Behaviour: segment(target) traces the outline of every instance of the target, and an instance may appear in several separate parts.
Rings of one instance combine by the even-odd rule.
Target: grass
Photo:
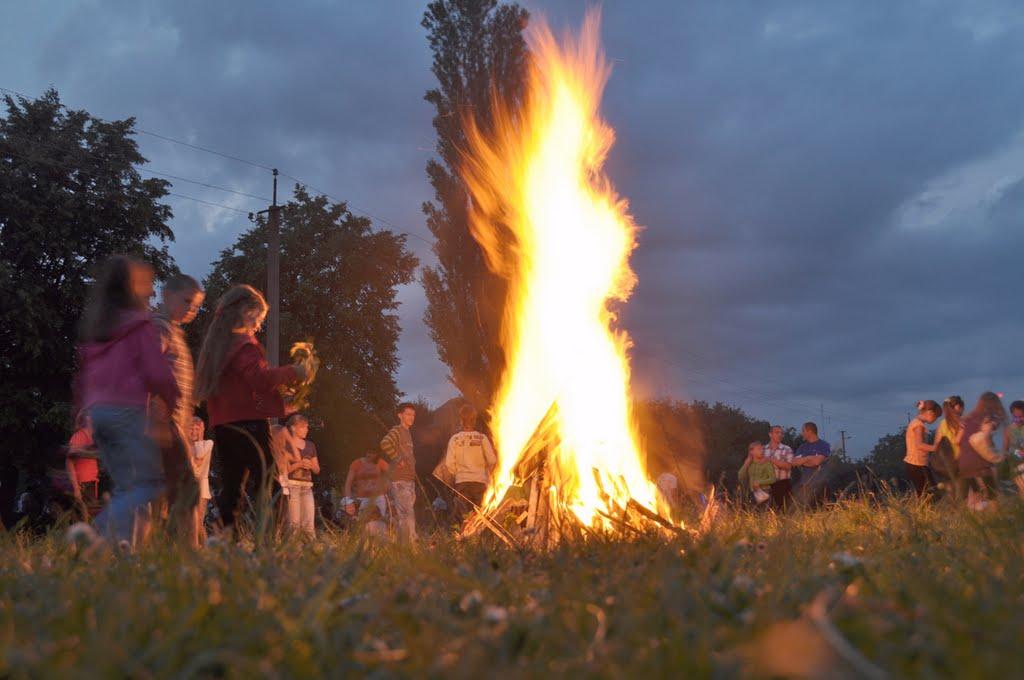
[[[895,497],[880,505],[861,500],[845,502],[834,509],[778,518],[767,514],[724,513],[711,533],[700,539],[663,540],[653,536],[624,541],[597,538],[542,554],[520,554],[484,539],[460,543],[440,536],[426,539],[417,551],[368,544],[351,535],[332,535],[310,546],[288,541],[258,549],[222,544],[191,555],[160,545],[134,557],[120,558],[70,549],[60,533],[37,539],[9,535],[0,545],[0,674],[4,677],[271,677],[364,675],[437,677],[586,676],[609,677],[716,677],[786,675],[856,677],[880,671],[895,676],[1011,677],[1019,674],[1020,631],[1024,629],[1024,509],[1012,498],[996,513],[981,517],[944,505],[926,506]]]

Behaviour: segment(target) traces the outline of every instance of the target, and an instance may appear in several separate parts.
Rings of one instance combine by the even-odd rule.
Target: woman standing
[[[939,406],[934,400],[918,401],[918,415],[911,421],[906,430],[906,448],[907,452],[904,461],[906,475],[913,485],[918,498],[923,496],[930,486],[934,484],[928,462],[929,454],[935,451],[937,446],[926,442],[926,424],[934,423],[942,412]]]
[[[202,345],[197,368],[197,398],[206,402],[217,448],[217,463],[222,489],[217,500],[224,527],[234,527],[239,504],[246,486],[255,481],[259,504],[269,501],[264,495],[275,475],[269,419],[283,417],[290,413],[277,387],[305,378],[305,369],[298,364],[275,368],[270,367],[256,336],[266,317],[268,305],[260,292],[248,285],[238,285],[228,290],[220,299]]]
[[[980,396],[977,404],[963,420],[960,436],[960,455],[958,463],[960,477],[967,480],[970,495],[983,500],[991,496],[995,486],[994,468],[989,447],[985,446],[987,440],[983,437],[974,437],[984,430],[993,431],[1006,420],[1006,412],[999,396],[992,392],[985,392]],[[981,500],[972,502],[969,498],[969,503],[980,507]]]
[[[92,288],[80,329],[79,373],[76,379],[76,390],[83,409],[88,411],[93,425],[93,436],[103,462],[115,485],[111,503],[97,518],[97,522],[122,543],[134,547],[148,535],[152,519],[152,502],[160,498],[165,490],[165,477],[158,446],[146,433],[147,407],[153,395],[159,396],[172,411],[177,405],[181,394],[170,368],[162,354],[159,334],[148,313],[148,300],[153,294],[153,270],[149,265],[125,256],[114,256],[105,265]]]

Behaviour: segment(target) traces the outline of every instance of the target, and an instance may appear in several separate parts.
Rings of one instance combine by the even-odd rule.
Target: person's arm
[[[1010,453],[1011,438],[1010,435],[1009,428],[1005,428],[1003,434],[1004,444],[1002,449],[1004,453]]]
[[[320,474],[320,468],[318,460],[318,456],[314,456],[308,459],[308,468],[312,474],[316,475]]]
[[[738,480],[742,483],[750,484],[749,468],[750,462],[750,456],[748,455],[747,459],[746,459],[738,472]]]
[[[238,354],[235,360],[236,367],[246,385],[256,394],[265,394],[270,392],[280,385],[284,385],[298,380],[300,376],[295,365],[289,365],[276,368],[271,368],[258,347],[252,344],[247,344],[238,350]]]
[[[979,432],[970,438],[970,444],[978,454],[981,457],[986,461],[993,464],[1001,462],[1004,457],[994,450],[989,436],[986,436],[983,432]]]
[[[358,463],[358,459],[351,464],[347,474],[344,486],[344,495],[347,499],[352,497],[352,487],[355,475],[355,469]]]
[[[455,446],[454,448],[455,437],[453,436],[449,441],[447,447],[444,461],[446,469],[447,469],[450,475],[454,475],[457,468],[455,457]]]
[[[936,444],[930,444],[925,441],[925,428],[923,427],[916,427],[914,435],[915,445],[918,450],[925,452],[934,452],[937,448]]]
[[[791,462],[784,461],[773,458],[769,458],[769,460],[774,467],[779,469],[788,470],[792,469],[793,465]]]
[[[72,456],[68,455],[65,459],[65,466],[70,482],[73,494],[76,499],[80,500],[82,499],[80,485],[79,485],[76,471]]]
[[[155,324],[146,322],[137,333],[139,356],[139,368],[145,384],[150,392],[160,397],[168,409],[168,413],[174,413],[181,394],[174,375],[169,364],[162,351],[160,335]]]
[[[385,460],[392,463],[397,457],[400,441],[400,436],[397,427],[392,427],[380,442],[380,449]]]
[[[485,462],[486,463],[488,476],[490,476],[492,472],[497,465],[497,457],[489,438],[483,435],[483,442]]]

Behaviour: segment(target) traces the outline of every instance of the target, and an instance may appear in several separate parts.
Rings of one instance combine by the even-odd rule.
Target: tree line
[[[0,437],[4,448],[0,468],[0,489],[11,494],[21,472],[38,470],[69,435],[77,326],[95,264],[114,253],[129,253],[152,264],[159,280],[179,271],[168,245],[175,240],[167,180],[141,177],[146,162],[135,140],[135,119],[107,121],[65,106],[54,88],[36,99],[5,97],[0,123]],[[281,220],[281,352],[297,341],[313,340],[323,362],[310,412],[331,483],[348,462],[377,440],[401,391],[395,381],[399,328],[397,287],[415,281],[418,264],[401,234],[380,228],[338,203],[296,185]],[[424,95],[435,111],[436,155],[425,167],[435,198],[422,206],[437,262],[418,271],[428,302],[424,320],[456,391],[485,413],[504,363],[498,334],[505,293],[504,281],[487,269],[482,251],[468,231],[467,192],[458,177],[465,117],[471,114],[481,130],[490,127],[494,98],[514,102],[521,98],[529,56],[523,32],[530,16],[521,6],[496,0],[436,0],[428,4],[422,22],[433,57],[432,70],[438,84]],[[638,404],[637,412],[654,468],[687,468],[683,476],[702,475],[712,481],[733,481],[749,441],[765,438],[768,424],[727,405],[655,401]],[[236,282],[265,288],[267,224],[260,218],[217,257],[204,281],[208,300],[189,332],[194,352],[218,296]],[[898,445],[895,434],[879,441],[877,464],[887,463]]]

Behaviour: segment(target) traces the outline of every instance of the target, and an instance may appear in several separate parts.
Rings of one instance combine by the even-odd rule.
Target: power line
[[[30,156],[12,151],[5,151],[4,153],[30,161],[39,163],[72,171],[78,170],[78,168],[56,161],[48,159]],[[249,211],[205,200],[175,192],[169,191],[165,194],[193,201],[201,204],[233,211],[247,215],[251,212]]]
[[[429,246],[434,246],[431,241],[409,229],[401,227],[387,219],[377,216],[347,200],[340,199],[292,175],[281,172],[280,175],[307,187],[337,203],[344,203],[350,211],[367,217],[392,229],[397,233],[417,239]],[[162,134],[141,128],[135,127],[136,132],[195,150],[207,153],[272,172],[274,168],[268,165]],[[190,183],[236,194],[269,202],[269,199],[211,184],[150,170],[145,170],[152,174],[169,177]],[[11,93],[28,100],[28,96],[11,88],[0,87],[0,91]]]
[[[140,128],[134,128],[137,132],[190,148],[242,163],[269,171],[273,171],[274,168],[260,163],[235,156],[166,136]]]
[[[167,192],[168,195],[186,199],[202,204],[210,206],[233,211],[245,215],[249,215],[253,211],[249,211],[209,201],[174,192]]]

